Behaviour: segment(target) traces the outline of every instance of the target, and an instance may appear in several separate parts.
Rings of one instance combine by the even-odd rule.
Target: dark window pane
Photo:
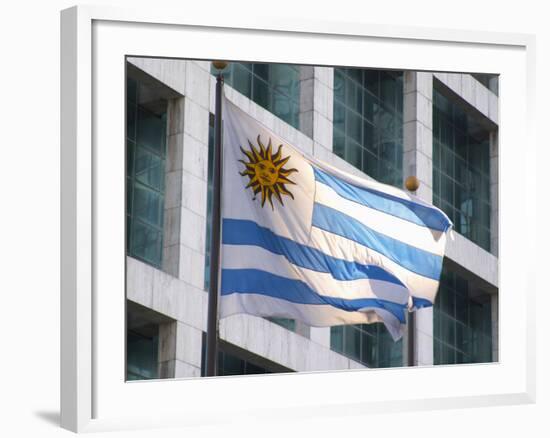
[[[137,135],[137,141],[138,145],[144,146],[154,151],[164,157],[165,139],[164,137],[165,133],[165,121],[163,118],[151,113],[144,109],[138,106]]]
[[[340,69],[335,69],[334,76],[334,96],[335,100],[341,102],[345,102],[345,77]]]
[[[378,160],[375,155],[372,154],[367,151],[364,151],[363,166],[363,171],[368,175],[372,177],[378,175]]]
[[[154,228],[146,224],[134,220],[132,225],[131,248],[132,254],[137,257],[154,265],[158,265],[160,258],[161,260],[162,242],[161,232]]]
[[[381,72],[381,99],[384,104],[391,108],[395,108],[396,104],[396,95],[397,97],[396,83],[395,79],[389,74],[385,72]]]
[[[138,146],[135,161],[135,168],[134,173],[136,181],[147,185],[159,191],[164,191],[164,160],[159,156],[143,148],[139,147]]]
[[[356,167],[360,169],[362,162],[362,147],[357,143],[350,139],[346,142],[345,156],[345,160],[347,161]]]
[[[454,226],[456,230],[482,247],[488,250],[490,246],[490,215],[486,205],[490,205],[489,142],[489,132],[464,111],[459,105],[453,102],[434,89],[433,124],[433,170],[434,180],[440,171],[450,180],[441,180],[441,195],[456,212],[457,222]]]
[[[380,82],[379,77],[379,71],[375,70],[364,70],[364,87],[369,91],[375,96],[379,96],[379,86]]]
[[[346,135],[353,140],[359,144],[362,144],[362,121],[360,116],[352,111],[348,110],[346,113]]]
[[[362,91],[358,82],[348,80],[346,83],[346,103],[347,107],[352,109],[360,115],[362,112]]]
[[[362,80],[362,69],[356,68],[348,68],[347,67],[346,72],[350,79],[360,84]]]
[[[154,226],[161,227],[161,214],[162,200],[161,195],[157,192],[135,182],[134,189],[133,216]]]
[[[343,158],[345,158],[345,134],[341,131],[337,129],[334,129],[334,131],[333,152],[337,155]]]
[[[335,326],[331,327],[331,333],[330,337],[331,343],[331,349],[337,352],[342,352],[344,351],[343,346],[343,340],[344,326]]]
[[[352,68],[338,69],[334,71],[335,90],[334,109],[334,124],[333,151],[341,156],[343,140],[345,140],[345,150],[344,157],[347,161],[377,180],[400,187],[403,179],[403,126],[402,105],[403,85],[401,72],[390,72]],[[363,155],[362,150],[369,150],[369,155]]]
[[[153,94],[154,90],[146,90],[146,86],[133,80],[128,84],[126,109],[129,126],[133,122],[134,128],[127,128],[126,151],[126,248],[129,254],[160,268],[162,257],[162,233],[164,210],[164,192],[166,137],[166,112],[153,113],[148,109],[138,104],[138,89]],[[131,114],[137,114],[137,118],[132,118]],[[133,137],[132,132],[137,133]]]
[[[395,163],[397,159],[397,155],[396,151],[397,147],[395,142],[391,140],[386,140],[381,143],[380,157],[390,163]]]
[[[231,74],[225,76],[225,83],[232,87],[275,115],[296,128],[299,127],[300,76],[298,66],[284,64],[247,63],[231,63],[230,68]],[[211,73],[216,74],[214,68]]]
[[[137,82],[136,80],[130,77],[127,77],[126,88],[126,97],[128,102],[134,105],[137,103],[137,91],[138,87]]]
[[[355,359],[360,361],[360,332],[356,327],[352,326],[344,326],[344,350],[346,354]]]
[[[127,333],[127,380],[136,380],[153,379],[158,378],[158,334],[152,337],[148,337],[129,330]]]
[[[376,108],[376,99],[369,91],[365,90],[364,89],[363,98],[364,105],[363,108],[363,114],[364,118],[371,122],[373,122],[375,110]]]
[[[131,141],[127,140],[126,145],[126,172],[127,176],[132,176],[134,171],[134,164],[135,144]]]
[[[492,328],[490,301],[487,294],[480,294],[477,290],[477,300],[483,298],[484,302],[480,303],[470,296],[472,287],[469,280],[454,272],[444,263],[440,286],[434,309],[434,364],[469,363],[482,361],[491,362],[492,353],[491,326]]]
[[[345,109],[346,107],[342,104],[338,102],[335,102],[334,107],[334,111],[333,115],[334,121],[334,129],[338,129],[341,131],[345,131]]]
[[[256,63],[254,64],[253,65],[253,70],[255,75],[264,80],[267,81],[269,80],[269,64],[261,63]]]
[[[299,100],[299,70],[293,66],[282,64],[273,64],[272,66],[270,82],[275,92],[282,94],[294,101]]]
[[[294,319],[282,318],[267,318],[268,320],[289,330],[294,332],[296,329],[296,322]]]
[[[270,100],[269,95],[269,90],[267,82],[259,80],[255,80],[253,84],[253,100],[261,106],[265,108],[269,109]],[[285,112],[288,113],[288,105]]]
[[[231,84],[235,89],[247,97],[251,97],[251,72],[247,69],[241,64],[234,64],[233,69],[232,83]]]
[[[370,149],[368,150],[375,154],[377,153],[375,146],[376,142],[375,137],[375,131],[373,126],[369,121],[364,120],[363,127],[363,144],[365,148]]]
[[[136,112],[137,108],[132,102],[128,102],[127,113],[126,111],[127,123],[127,139],[135,141],[136,137]]]

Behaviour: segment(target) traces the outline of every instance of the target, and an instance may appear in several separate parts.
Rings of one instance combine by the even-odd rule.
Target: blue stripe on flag
[[[442,257],[407,244],[373,230],[369,228],[357,220],[332,208],[315,203],[312,221],[313,226],[323,230],[354,241],[375,251],[387,257],[401,266],[420,275],[437,280],[439,280],[442,264]]]
[[[223,219],[222,243],[232,245],[248,245],[261,247],[275,254],[282,255],[292,264],[308,269],[331,274],[334,279],[345,281],[363,279],[380,280],[396,284],[405,287],[399,279],[381,267],[373,265],[366,265],[336,258],[326,254],[319,250],[303,245],[291,240],[277,235],[267,228],[262,227],[250,220],[228,219]]]
[[[316,181],[320,182],[330,187],[340,196],[348,200],[364,205],[368,207],[397,217],[404,220],[439,231],[446,231],[452,224],[446,216],[437,209],[375,190],[356,186],[345,181],[337,177],[325,172],[312,165],[314,172]]]
[[[222,269],[221,295],[229,295],[233,293],[247,293],[263,295],[281,299],[298,304],[321,305],[329,305],[342,310],[352,312],[368,307],[384,309],[396,317],[401,323],[405,323],[405,311],[406,305],[385,300],[368,298],[350,299],[331,297],[320,295],[303,282],[299,280],[285,278],[265,271],[253,269]]]
[[[413,307],[418,309],[420,308],[429,307],[433,306],[433,303],[427,299],[419,297],[412,296],[412,303]]]

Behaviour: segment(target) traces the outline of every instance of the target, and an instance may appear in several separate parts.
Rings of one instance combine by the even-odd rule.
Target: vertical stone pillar
[[[314,102],[314,67],[310,66],[300,66],[300,92],[299,125],[300,131],[309,137],[313,138]]]
[[[181,185],[181,173],[183,150],[183,132],[184,98],[169,99],[167,111],[167,140],[166,163],[165,192],[165,199],[170,201],[165,203],[162,270],[178,278],[180,257],[179,250],[181,215],[181,205],[179,193],[179,188]]]
[[[158,378],[171,378],[175,377],[176,342],[176,331],[177,323],[174,321],[159,325],[158,366]]]
[[[202,344],[203,332],[198,329],[177,321],[175,329],[176,334],[174,370],[174,377],[201,377]]]
[[[182,208],[180,242],[180,253],[179,278],[200,289],[204,289],[207,207],[208,153],[209,124],[210,116],[210,63],[206,61],[187,61],[185,84],[185,107],[183,137],[181,200]]]
[[[319,159],[329,161],[332,152],[333,122],[333,68],[327,67],[302,66],[300,70],[300,130],[314,140],[313,155]],[[296,332],[309,338],[314,342],[330,348],[330,328],[323,328],[309,327],[297,321],[296,326]]]
[[[433,104],[432,99],[433,77],[432,73],[416,72],[405,72],[404,81],[404,98],[403,155],[403,169],[404,177],[415,175],[420,181],[420,187],[415,195],[428,202],[432,202],[433,173],[432,164],[433,140],[432,124]]]
[[[329,151],[332,151],[333,129],[333,97],[334,69],[330,67],[317,67],[303,66],[300,71],[300,130],[305,134],[314,140],[313,154],[319,158],[330,161],[330,156]]]
[[[420,185],[416,195],[427,202],[432,202],[433,184],[433,169],[432,165],[433,139],[432,125],[433,101],[433,73],[407,71],[404,75],[404,86],[403,171],[404,178],[414,175],[419,179]],[[414,365],[428,365],[433,364],[433,307],[416,310],[415,317],[414,340]],[[405,338],[404,347],[405,351],[404,357],[408,357],[407,347],[409,339]]]
[[[329,161],[332,159],[333,144],[333,120],[334,98],[334,69],[330,67],[314,67],[314,79],[313,86],[314,90],[313,113],[313,130],[314,150],[314,156],[322,160]]]
[[[159,378],[200,377],[202,346],[202,331],[177,321],[173,321],[159,325],[159,345],[158,362]]]

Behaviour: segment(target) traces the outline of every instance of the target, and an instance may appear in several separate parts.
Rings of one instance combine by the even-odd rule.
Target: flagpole
[[[415,366],[415,323],[416,323],[415,312],[409,312],[407,316],[407,366]],[[405,181],[405,186],[407,190],[414,194],[418,189],[420,182],[416,176],[409,176]]]
[[[210,274],[206,344],[206,376],[217,376],[218,335],[218,306],[220,269],[221,203],[222,154],[222,102],[223,84],[224,80],[222,71],[228,64],[222,61],[215,61],[211,64],[219,71],[216,78],[215,112],[215,133],[213,179],[212,224],[210,247]]]

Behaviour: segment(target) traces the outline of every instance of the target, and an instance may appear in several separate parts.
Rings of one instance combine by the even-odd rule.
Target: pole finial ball
[[[216,61],[212,61],[212,63],[215,69],[220,70],[222,70],[226,68],[229,62],[217,60]]]
[[[405,182],[405,186],[409,191],[414,192],[419,188],[420,183],[417,177],[413,175],[406,178]]]

